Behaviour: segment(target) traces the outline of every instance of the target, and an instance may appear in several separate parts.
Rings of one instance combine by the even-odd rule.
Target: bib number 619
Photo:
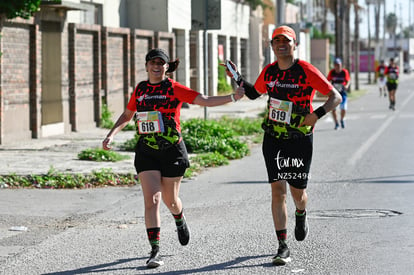
[[[286,121],[286,112],[284,111],[279,110],[275,109],[272,109],[271,113],[271,117],[273,120],[280,121]]]

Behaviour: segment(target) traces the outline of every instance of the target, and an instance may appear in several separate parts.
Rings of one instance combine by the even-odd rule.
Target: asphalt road
[[[318,122],[314,138],[314,155],[308,192],[310,234],[304,242],[295,241],[293,235],[294,224],[293,215],[294,208],[290,196],[287,203],[289,211],[288,239],[293,261],[284,267],[271,266],[271,259],[277,251],[277,242],[270,212],[270,187],[266,182],[266,174],[260,146],[253,147],[251,156],[233,161],[228,166],[210,169],[194,179],[184,181],[181,188],[181,196],[192,235],[189,245],[183,248],[179,245],[172,218],[164,205],[161,209],[161,251],[166,265],[156,269],[146,269],[145,264],[150,248],[147,240],[143,218],[143,199],[139,187],[78,190],[0,190],[0,274],[380,274],[411,274],[414,267],[414,205],[413,201],[414,185],[414,135],[413,120],[414,90],[411,76],[403,76],[397,95],[397,111],[389,111],[387,100],[379,97],[376,89],[370,89],[366,95],[349,103],[346,129],[333,130],[333,122],[329,116]],[[11,226],[25,225],[28,231],[10,231]]]

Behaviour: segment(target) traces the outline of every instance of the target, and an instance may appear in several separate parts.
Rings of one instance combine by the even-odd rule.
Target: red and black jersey
[[[350,80],[350,76],[348,70],[344,69],[343,68],[340,72],[336,72],[335,69],[332,69],[328,74],[327,79],[333,83],[336,84],[342,84],[344,87]]]
[[[262,125],[265,132],[270,134],[276,138],[290,138],[292,134],[297,134],[306,135],[310,134],[313,130],[311,126],[299,126],[303,121],[306,115],[313,111],[312,103],[316,90],[325,95],[327,95],[334,87],[319,70],[308,62],[301,60],[295,60],[292,66],[284,71],[280,69],[277,61],[268,65],[264,68],[256,81],[254,87],[256,91],[262,94],[268,94],[269,98],[267,106],[267,112]],[[284,116],[284,123],[277,119],[273,119],[272,103],[273,99],[285,101],[288,104],[292,104],[292,111],[288,119]]]
[[[292,102],[301,109],[306,110],[307,114],[313,111],[311,104],[316,90],[325,95],[329,93],[333,88],[322,73],[316,68],[308,62],[301,60],[296,60],[290,68],[286,70],[281,70],[278,65],[277,61],[266,66],[258,77],[254,86],[257,91],[263,94],[267,93],[271,97]]]
[[[388,65],[390,66],[386,67],[385,74],[387,77],[387,82],[390,83],[398,83],[399,73],[399,67],[395,65]]]
[[[383,78],[385,76],[386,66],[384,65],[379,65],[376,69],[376,71],[378,75],[378,77]]]
[[[143,81],[138,84],[128,103],[127,108],[132,111],[142,112],[149,111],[158,111],[162,113],[165,124],[176,129],[179,133],[181,132],[180,123],[180,113],[183,102],[192,103],[199,93],[169,78],[167,78],[161,82],[156,84],[152,84],[147,81]]]

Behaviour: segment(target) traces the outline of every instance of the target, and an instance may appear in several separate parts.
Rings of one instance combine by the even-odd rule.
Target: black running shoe
[[[190,236],[190,232],[188,227],[186,221],[185,217],[183,215],[183,220],[181,225],[177,225],[177,229],[178,237],[180,244],[184,246],[188,244],[189,242]]]
[[[306,216],[306,212],[305,211],[304,215],[296,215],[296,216],[295,237],[297,241],[303,241],[306,237],[308,233],[309,230]]]
[[[150,268],[155,268],[164,265],[164,263],[161,258],[159,253],[159,249],[152,249],[150,256],[146,263],[147,267]]]
[[[273,265],[278,265],[276,266],[284,265],[289,262],[291,261],[289,248],[286,246],[279,246],[279,248],[277,254],[273,259],[272,261]]]

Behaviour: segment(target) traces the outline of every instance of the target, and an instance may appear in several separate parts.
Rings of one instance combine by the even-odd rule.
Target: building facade
[[[252,12],[249,6],[239,1],[225,0],[215,0],[219,8],[221,25],[219,29],[206,30],[198,28],[196,31],[193,24],[192,7],[197,0],[93,0],[87,1],[67,0],[65,1],[43,1],[39,12],[30,20],[15,19],[5,22],[1,28],[0,51],[2,55],[0,62],[0,144],[19,142],[77,131],[99,126],[102,105],[106,103],[109,109],[116,116],[123,110],[131,93],[138,82],[146,79],[145,64],[145,54],[151,48],[160,47],[169,51],[171,57],[180,59],[179,70],[172,76],[178,81],[202,93],[213,95],[217,93],[218,66],[221,59],[232,59],[248,79],[254,79],[262,67],[263,53],[260,49],[262,41],[262,21],[260,12]],[[204,55],[206,51],[208,55],[206,65]],[[208,41],[206,50],[203,41]]]

